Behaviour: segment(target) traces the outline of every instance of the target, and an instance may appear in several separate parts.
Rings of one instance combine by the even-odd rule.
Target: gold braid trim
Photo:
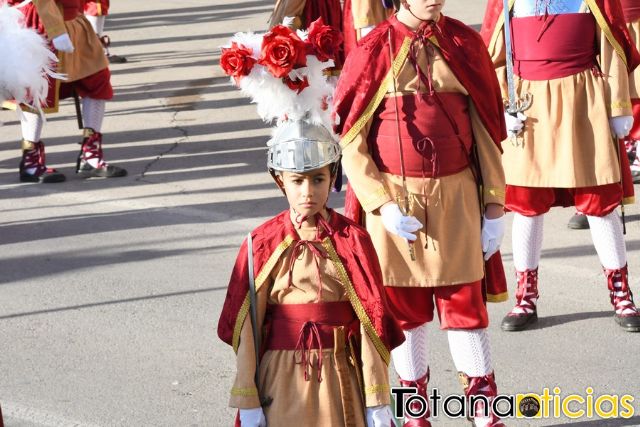
[[[394,60],[392,67],[386,75],[376,93],[366,108],[361,116],[341,139],[340,144],[343,149],[354,140],[354,139],[364,127],[371,118],[379,105],[385,96],[392,81],[393,76],[397,76],[403,63],[404,63],[409,53],[412,40],[409,36],[405,38],[397,56]]]
[[[378,384],[374,385],[366,386],[365,391],[365,395],[377,394],[378,393],[385,393],[385,394],[390,392],[390,388],[389,384]]]
[[[493,34],[488,45],[488,49],[490,53],[493,53],[496,43],[501,31],[504,26],[504,10],[498,18],[496,24]],[[516,0],[509,0],[509,10],[511,10]]]
[[[491,294],[487,294],[487,302],[496,303],[503,302],[508,300],[509,296],[508,291],[503,293],[493,295]]]
[[[635,196],[630,196],[628,197],[624,197],[622,200],[622,204],[625,205],[635,204]]]
[[[239,311],[234,328],[232,343],[233,349],[237,354],[240,340],[240,335],[244,321],[249,311],[250,307],[250,298],[248,292]]]
[[[293,236],[287,235],[284,240],[276,248],[255,279],[256,293],[258,292],[275,266],[284,251],[290,246],[293,241]],[[237,353],[240,340],[240,335],[244,321],[250,309],[250,299],[248,291],[245,299],[238,313],[235,324],[232,342],[234,352]]]
[[[365,311],[361,301],[358,297],[344,266],[334,248],[329,237],[326,237],[323,241],[322,245],[327,252],[340,277],[340,281],[346,292],[352,306],[367,334],[372,341],[376,349],[383,360],[388,366],[390,362],[390,353],[376,332],[368,316]]]
[[[257,388],[253,387],[247,388],[239,388],[233,387],[231,390],[231,395],[234,396],[250,397],[254,396],[258,396],[258,393]]]
[[[591,12],[594,16],[598,24],[604,33],[607,39],[624,63],[626,67],[628,67],[627,58],[624,51],[621,46],[615,38],[602,12],[598,7],[595,0],[585,0]]]

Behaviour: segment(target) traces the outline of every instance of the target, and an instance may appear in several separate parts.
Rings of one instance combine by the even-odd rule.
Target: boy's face
[[[297,213],[305,217],[311,218],[325,207],[329,194],[331,183],[330,166],[326,166],[321,169],[305,173],[282,172],[278,179],[286,194],[290,207],[294,209]]]
[[[446,0],[406,0],[409,6],[412,13],[417,17],[422,20],[437,20],[439,17]]]

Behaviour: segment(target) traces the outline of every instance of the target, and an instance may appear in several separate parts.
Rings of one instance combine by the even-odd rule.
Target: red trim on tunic
[[[398,144],[398,127],[400,127],[400,137],[403,147],[405,175],[409,177],[440,177],[455,174],[469,167],[469,158],[473,141],[473,132],[468,109],[468,97],[460,93],[439,92],[437,95],[446,107],[446,112],[433,96],[427,93],[409,94],[394,98],[385,98],[372,120],[372,125],[367,138],[373,160],[380,171],[401,176],[401,165]],[[398,111],[402,112],[400,123],[396,119],[396,100]]]
[[[609,214],[620,204],[623,197],[623,187],[619,182],[605,185],[570,189],[562,188],[548,188],[526,187],[507,185],[505,208],[525,216],[535,216],[543,214],[549,211],[551,207],[566,207],[575,206],[577,211],[587,215],[596,216],[604,216]]]
[[[437,309],[441,329],[482,329],[488,327],[488,316],[480,280],[472,283],[459,285],[436,287],[385,287],[389,304],[393,314],[404,330],[411,330],[434,319],[434,308]]]
[[[574,75],[597,65],[596,56],[596,22],[590,14],[578,13],[554,15],[534,16],[512,19],[514,72],[525,80],[549,80]]]

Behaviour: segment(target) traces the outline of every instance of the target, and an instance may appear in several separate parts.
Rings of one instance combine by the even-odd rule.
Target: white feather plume
[[[330,60],[322,62],[314,55],[307,55],[307,67],[292,70],[288,77],[292,80],[301,80],[307,78],[309,85],[299,93],[289,88],[281,78],[274,77],[264,66],[255,63],[249,75],[241,77],[238,83],[231,77],[232,84],[239,86],[243,94],[251,98],[253,103],[257,103],[257,111],[261,118],[266,122],[289,120],[295,121],[304,119],[309,122],[323,125],[328,129],[332,129],[331,117],[331,104],[330,99],[333,94],[334,86],[330,83],[323,71],[334,66],[334,62]],[[230,41],[251,49],[253,58],[259,59],[264,34],[246,33],[237,33]],[[306,32],[297,33],[304,41],[307,37]]]
[[[55,73],[54,70],[57,59],[54,53],[49,49],[47,41],[33,29],[25,27],[23,15],[15,8],[9,7],[0,0],[0,100],[14,99],[18,102],[30,105],[37,109],[46,98],[48,93],[48,86],[47,75],[56,78],[64,78],[64,76]]]

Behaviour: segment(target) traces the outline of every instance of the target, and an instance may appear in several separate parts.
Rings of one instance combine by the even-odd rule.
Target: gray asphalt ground
[[[265,171],[265,141],[269,131],[259,119],[253,106],[234,89],[218,67],[218,48],[236,31],[265,30],[272,2],[266,0],[166,1],[115,1],[105,29],[113,41],[112,53],[128,56],[129,63],[111,66],[116,96],[108,105],[104,126],[106,159],[130,170],[127,178],[108,180],[82,180],[72,173],[80,139],[72,103],[65,102],[60,113],[50,116],[44,132],[48,164],[67,174],[68,182],[55,185],[18,184],[19,124],[13,111],[0,113],[0,237],[0,398],[7,427],[76,426],[230,426],[234,412],[226,406],[234,372],[233,351],[218,340],[215,331],[233,261],[244,234],[287,206]],[[564,396],[594,387],[594,394],[630,394],[640,399],[639,372],[640,336],[623,332],[614,324],[606,287],[588,231],[570,231],[565,226],[573,211],[565,208],[548,214],[540,278],[542,291],[539,328],[521,333],[503,333],[498,324],[512,302],[490,305],[490,330],[497,381],[502,393],[541,392],[544,387],[560,387]],[[432,385],[445,395],[460,392],[445,335],[434,324],[430,349]],[[640,211],[634,207],[627,210],[627,243],[633,289],[640,288]],[[445,12],[475,26],[480,23],[486,1],[449,0]],[[628,420],[580,419],[575,425],[590,427],[640,425],[640,415]],[[510,420],[507,425],[560,425],[570,421],[562,418],[530,422]],[[510,232],[504,239],[503,251],[512,291]],[[466,425],[463,421],[437,418],[433,425]],[[342,207],[343,195],[332,195],[332,206]],[[640,401],[632,402],[637,413]]]

